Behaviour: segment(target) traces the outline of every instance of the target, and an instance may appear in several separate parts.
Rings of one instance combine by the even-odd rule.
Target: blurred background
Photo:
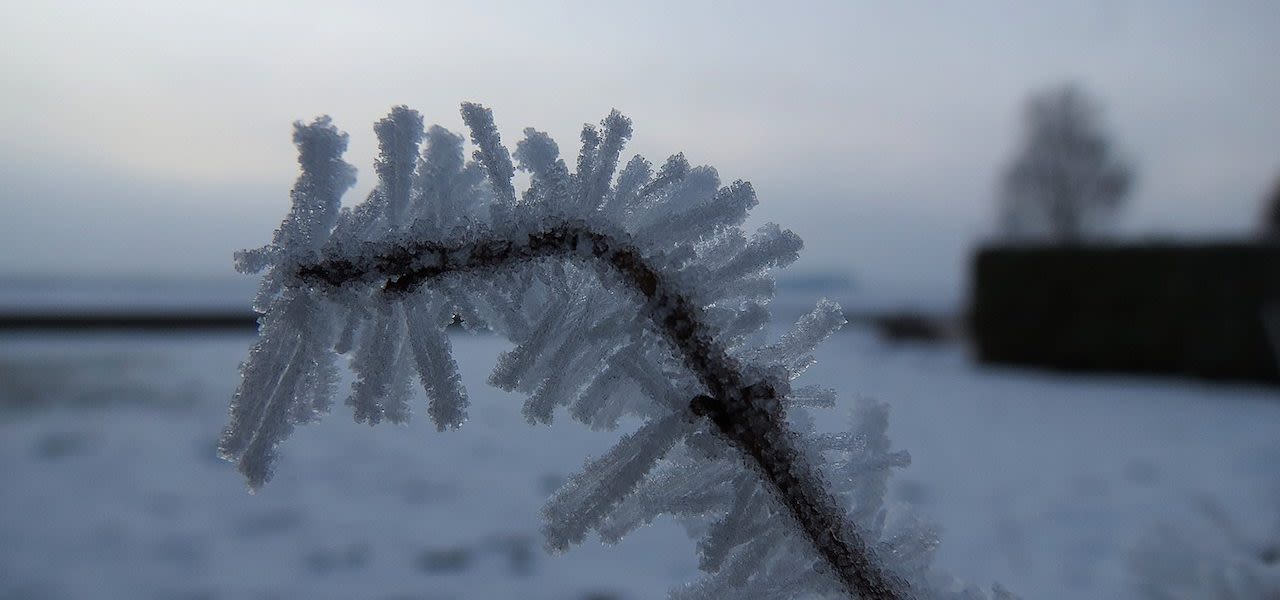
[[[541,550],[538,510],[550,489],[619,436],[560,422],[551,431],[525,426],[511,396],[483,384],[504,341],[459,333],[453,343],[476,408],[467,428],[441,435],[425,424],[368,430],[339,413],[289,439],[275,480],[255,496],[212,451],[255,328],[249,301],[257,281],[232,272],[231,252],[264,244],[287,211],[297,169],[290,124],[326,113],[352,135],[347,160],[362,169],[348,206],[373,187],[374,122],[399,103],[454,131],[463,131],[458,105],[468,99],[490,106],[508,144],[528,125],[549,132],[572,154],[580,127],[618,109],[634,120],[636,133],[626,152],[657,160],[676,152],[754,184],[761,201],[748,226],[777,222],[806,240],[800,261],[782,273],[773,317],[780,328],[825,295],[844,304],[852,324],[824,346],[807,381],[836,387],[846,405],[862,394],[891,404],[890,436],[915,459],[889,491],[941,526],[938,566],[984,588],[996,580],[1028,598],[1275,597],[1280,591],[1280,222],[1280,6],[1272,2],[984,2],[945,6],[848,2],[522,3],[154,2],[8,3],[0,11],[0,320],[0,466],[0,598],[648,598],[696,575],[695,547],[673,522],[660,522],[613,548],[589,543],[558,558]]]

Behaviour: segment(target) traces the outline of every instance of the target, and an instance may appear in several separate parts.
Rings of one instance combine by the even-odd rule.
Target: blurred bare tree
[[[1134,177],[1130,166],[1116,157],[1112,144],[1102,125],[1100,104],[1077,85],[1068,83],[1034,94],[1027,103],[1024,141],[1019,153],[1003,173],[1000,192],[1002,234],[1011,239],[1047,238],[1059,243],[1076,242],[1110,225],[1131,188]]]
[[[1280,237],[1280,178],[1277,178],[1272,190],[1266,201],[1264,221],[1263,228],[1266,235],[1276,237]]]

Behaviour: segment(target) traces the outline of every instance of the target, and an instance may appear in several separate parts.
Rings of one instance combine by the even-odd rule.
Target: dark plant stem
[[[516,263],[550,257],[589,256],[606,264],[645,299],[645,310],[655,325],[678,350],[688,368],[699,378],[707,393],[690,401],[690,413],[709,419],[728,440],[742,451],[770,486],[850,595],[868,600],[900,600],[907,586],[884,571],[871,557],[866,544],[835,499],[820,483],[821,478],[793,443],[794,434],[786,425],[778,385],[765,376],[752,382],[706,326],[701,309],[675,290],[636,248],[577,224],[562,224],[544,229],[521,240],[481,237],[451,244],[420,242],[393,247],[368,260],[331,259],[297,267],[297,277],[305,283],[335,286],[353,282],[377,284],[389,293],[408,292],[430,280],[449,274],[490,270]]]

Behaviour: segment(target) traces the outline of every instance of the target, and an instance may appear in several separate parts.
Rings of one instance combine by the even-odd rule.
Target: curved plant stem
[[[744,454],[790,512],[832,572],[852,596],[872,600],[898,600],[906,587],[881,568],[835,498],[823,487],[818,473],[797,449],[785,420],[778,385],[766,378],[751,382],[741,367],[714,338],[713,331],[705,324],[701,309],[671,287],[660,272],[647,263],[636,248],[579,224],[566,223],[547,227],[524,238],[479,237],[449,245],[433,242],[416,242],[390,248],[367,260],[332,259],[297,267],[297,276],[306,283],[334,286],[357,282],[379,285],[388,292],[408,292],[433,279],[450,274],[491,270],[520,262],[551,257],[588,256],[605,263],[646,300],[644,310],[656,326],[677,349],[687,367],[698,377],[707,393],[690,401],[690,413],[710,420],[725,437]]]

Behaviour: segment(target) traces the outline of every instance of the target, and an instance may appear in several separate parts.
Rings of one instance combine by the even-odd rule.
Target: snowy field
[[[606,450],[620,433],[591,432],[561,415],[552,428],[527,426],[520,415],[518,398],[483,384],[505,342],[486,336],[455,335],[455,350],[475,406],[463,430],[438,434],[423,417],[407,427],[355,425],[343,405],[321,424],[300,429],[285,445],[277,476],[258,495],[249,495],[234,468],[214,458],[214,447],[251,335],[202,336],[0,336],[0,473],[0,599],[154,598],[513,598],[558,599],[655,598],[695,575],[695,546],[673,522],[660,522],[610,548],[592,541],[559,557],[541,550],[538,512],[547,493],[588,456]],[[859,394],[891,403],[890,436],[915,459],[890,485],[891,499],[911,503],[943,529],[937,563],[952,574],[984,586],[996,580],[1029,599],[1130,598],[1134,593],[1127,565],[1136,541],[1163,525],[1203,522],[1207,504],[1218,509],[1249,535],[1276,537],[1280,505],[1280,393],[1276,389],[1172,379],[1072,376],[974,366],[962,346],[891,346],[862,331],[847,330],[827,341],[805,382],[835,386],[847,405]],[[843,408],[817,414],[842,420]]]

